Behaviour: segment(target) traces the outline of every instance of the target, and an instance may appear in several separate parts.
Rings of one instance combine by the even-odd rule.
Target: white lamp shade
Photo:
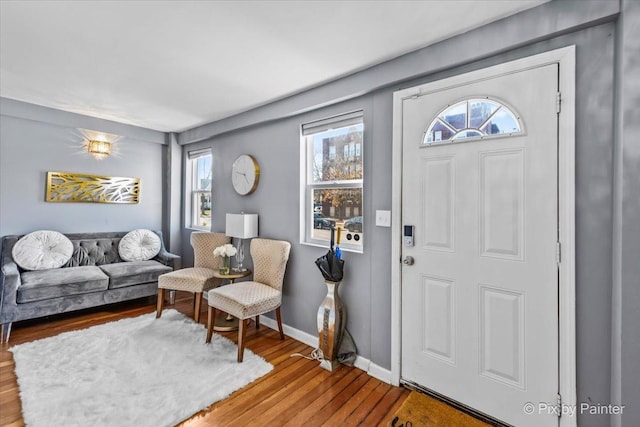
[[[226,221],[225,234],[230,237],[240,238],[243,239],[257,237],[258,235],[258,214],[226,214]]]

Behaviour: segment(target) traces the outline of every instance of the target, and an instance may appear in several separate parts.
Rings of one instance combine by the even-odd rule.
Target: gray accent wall
[[[622,4],[622,14],[617,42],[616,131],[614,197],[613,308],[612,359],[612,402],[627,405],[622,417],[614,419],[614,426],[640,426],[640,77],[640,1],[624,0]]]
[[[183,163],[182,152],[182,147],[177,142],[177,136],[174,132],[166,135],[167,143],[163,158],[163,171],[165,191],[164,196],[164,205],[163,230],[168,250],[177,254],[182,253],[182,242],[181,238],[182,232],[182,168]]]
[[[615,1],[588,1],[554,0],[541,6],[280,101],[181,133],[178,140],[188,150],[211,146],[213,154],[213,231],[224,231],[224,213],[242,211],[260,214],[260,237],[284,239],[294,244],[286,278],[282,312],[285,323],[315,336],[315,313],[326,291],[313,260],[327,250],[299,243],[300,124],[357,109],[364,110],[364,195],[365,237],[363,254],[345,253],[346,271],[341,293],[348,310],[348,326],[360,354],[382,368],[390,369],[391,303],[390,229],[374,226],[374,210],[391,208],[392,92],[401,89],[570,45],[576,45],[576,297],[577,385],[578,403],[611,404],[614,389],[621,403],[633,406],[638,400],[638,221],[638,162],[637,77],[627,77],[627,72],[637,72],[639,52],[637,39],[630,35],[640,23],[633,1],[623,0],[623,13],[629,13],[623,36],[619,38],[621,2]],[[230,180],[231,162],[243,152],[256,156],[262,172],[257,192],[243,198],[233,192]],[[579,414],[579,426],[640,425],[637,409],[628,409],[623,417]],[[614,224],[614,190],[620,166],[620,220]],[[618,226],[627,234],[619,240],[621,258],[614,260],[614,228]],[[623,90],[634,89],[620,106],[614,91],[624,74]],[[622,340],[612,347],[612,331],[618,315]],[[613,300],[613,277],[618,274],[620,286],[617,306]],[[621,133],[616,133],[616,115],[621,112],[625,118]],[[624,72],[616,69],[616,56],[623,55]],[[613,161],[617,142],[622,154],[620,162]],[[188,231],[183,234],[183,246],[188,245]],[[613,368],[622,369],[621,377]]]
[[[138,228],[161,229],[163,213],[163,165],[162,160],[165,142],[163,133],[150,130],[52,109],[3,98],[0,102],[0,235],[22,234],[41,229],[48,229],[68,233],[114,231],[126,231]],[[45,202],[46,177],[47,171],[58,171],[113,176],[135,177],[141,179],[140,204],[60,203]],[[98,160],[82,149],[83,136],[78,129],[86,129],[118,135],[122,137],[115,145],[113,154],[107,158]]]

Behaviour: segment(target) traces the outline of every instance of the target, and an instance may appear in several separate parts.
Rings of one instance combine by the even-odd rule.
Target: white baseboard
[[[389,369],[383,368],[373,363],[368,359],[357,355],[356,359],[353,366],[362,370],[369,375],[391,385],[391,372]],[[318,347],[318,337],[297,329],[283,323],[283,330],[286,335],[311,347],[316,348]],[[278,330],[277,321],[266,316],[260,315],[260,324],[275,330]]]
[[[284,334],[296,340],[301,342],[314,348],[318,348],[318,337],[299,330],[291,327],[283,323],[283,328]],[[277,321],[261,314],[260,319],[260,324],[268,327],[274,330],[278,331]]]
[[[391,377],[391,371],[388,369],[382,367],[373,363],[370,363],[369,369],[367,372],[369,375],[382,381],[388,384],[392,384]]]

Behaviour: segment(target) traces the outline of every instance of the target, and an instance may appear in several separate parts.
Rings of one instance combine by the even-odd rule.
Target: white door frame
[[[427,90],[421,85],[395,92],[393,102],[392,214],[391,293],[391,382],[396,386],[400,384],[401,372],[401,290],[402,216],[402,115],[403,99],[424,95],[433,90],[440,90],[508,72],[520,71],[549,64],[559,64],[559,90],[561,94],[561,111],[558,124],[559,128],[558,155],[559,239],[561,246],[561,261],[559,265],[559,354],[559,385],[563,407],[575,408],[576,402],[575,282],[575,46],[571,46],[432,82]],[[560,419],[560,427],[577,426],[577,415],[563,415]]]

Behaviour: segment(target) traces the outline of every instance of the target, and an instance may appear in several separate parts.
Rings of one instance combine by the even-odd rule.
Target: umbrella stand
[[[343,277],[344,262],[340,256],[340,252],[336,253],[334,250],[334,235],[335,229],[332,227],[329,251],[315,261],[316,264],[323,275],[328,290],[327,294],[318,310],[317,317],[317,323],[319,338],[319,347],[321,358],[320,366],[325,369],[332,371],[339,365],[337,358],[340,345],[346,324],[346,309],[339,296],[338,289]],[[339,245],[340,235],[339,231],[337,244]]]
[[[322,358],[319,366],[331,372],[339,366],[337,358],[339,349],[346,323],[346,309],[338,293],[338,288],[341,282],[334,282],[325,280],[328,290],[327,294],[318,310],[317,317],[317,322],[319,337],[319,346]]]

